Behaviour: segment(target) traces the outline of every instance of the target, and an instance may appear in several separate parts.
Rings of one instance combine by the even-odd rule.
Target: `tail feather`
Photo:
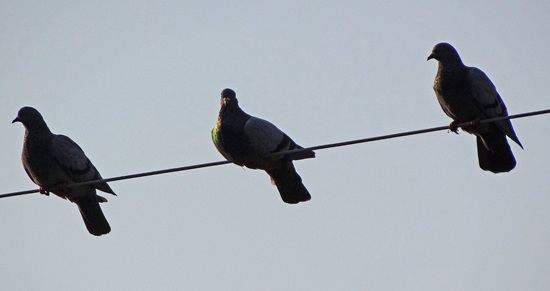
[[[500,133],[498,134],[485,135],[482,137],[478,136],[476,137],[478,154],[479,166],[484,170],[496,173],[509,172],[516,166],[516,162],[506,137],[506,135]]]
[[[294,204],[301,202],[309,201],[311,198],[310,194],[303,184],[301,178],[296,171],[291,161],[287,161],[283,167],[276,169],[266,170],[273,182],[277,187],[282,199],[285,203]]]
[[[78,199],[74,201],[77,205],[81,214],[85,224],[90,234],[97,236],[103,235],[109,233],[111,230],[110,226],[103,213],[99,205],[98,198],[94,191],[93,195],[87,195]]]

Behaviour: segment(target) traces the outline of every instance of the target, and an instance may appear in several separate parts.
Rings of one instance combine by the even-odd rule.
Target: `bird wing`
[[[469,70],[469,78],[472,96],[478,110],[485,119],[508,116],[507,109],[502,99],[498,93],[494,85],[484,72],[476,68],[472,67]],[[511,124],[510,120],[502,120],[494,122],[494,123],[501,131],[521,146],[521,144],[515,133]]]
[[[264,156],[276,152],[287,150],[289,146],[289,143],[284,141],[289,138],[283,132],[270,122],[256,117],[252,117],[244,124],[244,132],[255,154],[259,156]]]
[[[81,148],[73,141],[69,137],[62,135],[54,135],[50,149],[50,153],[52,157],[68,176],[75,182],[82,182],[94,179],[97,174],[96,170]]]
[[[479,111],[483,114],[485,118],[492,118],[502,116],[507,116],[507,110],[501,98],[497,92],[495,87],[491,81],[484,72],[476,68],[469,68],[469,79],[473,98]]]
[[[51,157],[54,159],[57,164],[74,182],[82,182],[101,179],[101,176],[95,167],[87,157],[82,149],[72,140],[68,137],[63,135],[55,135],[52,140],[50,150]],[[113,190],[109,187],[107,183],[103,182],[104,183],[93,184],[94,187],[100,190],[108,193],[115,194]]]

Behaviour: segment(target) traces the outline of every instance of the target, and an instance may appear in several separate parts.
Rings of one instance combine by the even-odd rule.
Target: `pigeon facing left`
[[[505,136],[507,136],[523,148],[513,129],[511,122],[507,119],[489,123],[479,124],[479,120],[508,116],[507,109],[491,80],[478,68],[465,66],[454,47],[447,43],[439,43],[433,49],[428,59],[435,59],[439,62],[438,69],[434,82],[434,90],[437,98],[444,112],[453,120],[448,128],[457,133],[457,127],[458,123],[470,122],[469,126],[462,129],[476,136],[479,165],[482,169],[495,173],[508,172],[515,167],[516,161]]]
[[[40,113],[32,107],[24,107],[19,110],[17,117],[11,123],[20,122],[26,127],[22,153],[22,160],[24,168],[31,180],[40,187],[40,191],[43,195],[51,192],[61,197],[77,204],[86,226],[90,233],[97,236],[109,233],[111,229],[100,207],[98,202],[107,202],[106,198],[96,195],[96,189],[116,195],[106,182],[74,187],[65,187],[66,185],[81,182],[102,179],[99,173],[78,145],[66,136],[53,134],[49,129]]]
[[[228,160],[240,166],[245,166],[252,169],[264,169],[271,178],[272,183],[276,185],[283,201],[290,204],[294,204],[310,200],[311,196],[303,184],[301,178],[296,171],[292,161],[302,159],[315,157],[315,153],[311,150],[294,153],[268,156],[275,153],[302,148],[274,125],[268,121],[248,115],[239,107],[235,92],[227,88],[222,91],[220,100],[221,106],[217,122],[211,133],[214,144],[220,153]]]

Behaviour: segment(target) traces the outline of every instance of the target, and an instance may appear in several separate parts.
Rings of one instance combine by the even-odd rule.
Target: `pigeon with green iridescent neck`
[[[77,205],[88,231],[92,234],[97,236],[109,233],[111,229],[100,207],[98,202],[107,202],[106,198],[96,195],[96,189],[116,195],[106,182],[89,185],[70,187],[65,187],[69,184],[94,180],[102,179],[100,174],[78,145],[67,136],[54,134],[50,131],[43,118],[37,110],[31,107],[24,107],[19,110],[17,117],[11,123],[20,122],[26,127],[22,155],[22,160],[25,171],[34,183],[40,186],[40,193],[47,195],[51,192],[62,198],[67,199]]]
[[[311,196],[303,184],[301,178],[296,171],[292,161],[302,159],[315,157],[315,153],[310,150],[287,154],[273,155],[279,152],[298,149],[303,149],[283,132],[270,122],[247,114],[240,108],[234,91],[230,89],[224,89],[221,93],[221,107],[216,125],[212,131],[212,139],[217,149],[227,160],[240,166],[245,166],[252,169],[261,169],[266,171],[271,178],[272,183],[276,185],[283,201],[287,203],[294,204],[310,200]]]
[[[508,116],[507,109],[491,80],[478,68],[465,66],[455,48],[447,43],[439,43],[433,49],[427,60],[435,59],[439,62],[438,69],[434,82],[434,90],[437,98],[444,112],[453,120],[448,128],[457,133],[457,125],[469,121],[470,125],[461,129],[476,136],[479,166],[483,169],[494,173],[509,172],[515,167],[516,162],[507,140],[507,136],[523,148],[513,129],[509,119],[488,123],[479,124],[479,120]]]

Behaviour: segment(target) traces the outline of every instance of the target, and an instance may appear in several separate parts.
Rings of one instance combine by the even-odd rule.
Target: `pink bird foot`
[[[49,196],[50,192],[50,191],[43,187],[39,187],[39,193],[44,195]]]
[[[449,130],[457,134],[459,134],[458,131],[458,122],[457,122],[453,120],[450,124],[449,126]]]

